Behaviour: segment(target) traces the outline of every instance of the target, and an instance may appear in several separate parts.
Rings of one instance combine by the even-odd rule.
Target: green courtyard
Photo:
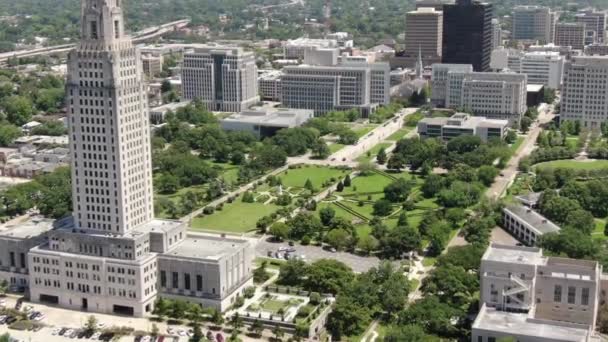
[[[351,186],[345,187],[342,192],[336,192],[330,197],[320,203],[317,208],[318,211],[325,207],[329,207],[333,209],[337,217],[341,217],[354,224],[359,236],[364,237],[371,233],[371,228],[369,222],[374,216],[374,202],[384,197],[384,188],[399,178],[415,181],[415,185],[411,192],[410,199],[413,199],[413,209],[406,211],[408,222],[412,227],[418,227],[426,211],[439,209],[439,205],[435,202],[435,198],[426,199],[421,196],[420,191],[420,187],[424,180],[407,172],[395,173],[388,173],[378,170],[368,175],[362,176],[358,176],[352,179]],[[383,223],[390,227],[396,226],[399,217],[404,210],[399,202],[393,205],[392,213],[382,218]]]
[[[293,203],[306,192],[311,193],[304,187],[308,179],[313,186],[315,194],[347,175],[351,170],[319,166],[304,165],[291,168],[273,177],[273,181],[257,185],[254,190],[250,192],[253,198],[252,202],[243,201],[245,194],[241,195],[229,202],[217,207],[213,213],[200,215],[191,221],[191,230],[215,231],[239,234],[254,231],[258,220],[274,213],[287,205],[277,205],[276,200],[283,195],[287,195],[291,197]]]

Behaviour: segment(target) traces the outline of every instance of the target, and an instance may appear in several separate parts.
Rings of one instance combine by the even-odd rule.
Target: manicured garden
[[[258,183],[253,190],[232,199],[225,203],[214,208],[206,208],[202,214],[192,220],[191,228],[195,230],[201,230],[218,231],[232,233],[243,233],[256,230],[259,219],[273,216],[273,220],[278,219],[276,212],[282,209],[289,211],[290,205],[301,198],[305,198],[315,193],[319,192],[343,178],[352,171],[345,169],[311,165],[298,165],[272,177],[265,183]]]

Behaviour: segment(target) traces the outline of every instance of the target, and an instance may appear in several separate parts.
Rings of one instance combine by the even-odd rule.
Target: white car
[[[64,334],[63,336],[70,338],[71,338],[71,336],[75,331],[72,329],[68,329]]]
[[[151,337],[149,336],[144,336],[143,338],[142,336],[141,342],[149,342],[151,341]]]
[[[58,334],[61,329],[62,328],[56,328],[52,330],[52,335],[54,336],[58,335]]]
[[[183,337],[186,336],[187,336],[187,332],[184,330],[179,330],[178,333],[178,335]]]
[[[101,333],[99,332],[97,332],[91,336],[91,339],[94,340],[98,340],[101,335]]]
[[[167,328],[167,332],[170,336],[171,335],[175,334],[175,330],[171,327],[169,327]]]

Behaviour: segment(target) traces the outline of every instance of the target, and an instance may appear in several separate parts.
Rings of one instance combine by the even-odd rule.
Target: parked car
[[[97,332],[91,336],[91,339],[94,340],[98,340],[100,338],[101,334],[100,332]]]
[[[54,336],[58,335],[60,333],[62,329],[60,328],[54,328],[51,333]]]
[[[70,329],[65,328],[61,328],[61,329],[58,334],[60,336],[66,335],[64,334]]]

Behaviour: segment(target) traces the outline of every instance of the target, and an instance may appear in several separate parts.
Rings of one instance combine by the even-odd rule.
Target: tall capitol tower
[[[0,230],[0,280],[5,280],[28,291],[30,300],[76,310],[142,317],[151,314],[159,297],[181,300],[225,311],[252,283],[252,267],[254,252],[252,245],[246,240],[189,233],[184,221],[153,219],[153,201],[149,123],[139,53],[125,34],[120,0],[82,0],[82,42],[69,54],[67,90],[71,147],[74,216],[55,221],[41,219]]]
[[[153,217],[153,198],[149,123],[147,104],[139,53],[125,33],[121,0],[82,0],[81,40],[76,49],[69,54],[67,87],[68,109],[72,156],[72,188],[75,226],[82,230],[123,234],[151,221]]]

